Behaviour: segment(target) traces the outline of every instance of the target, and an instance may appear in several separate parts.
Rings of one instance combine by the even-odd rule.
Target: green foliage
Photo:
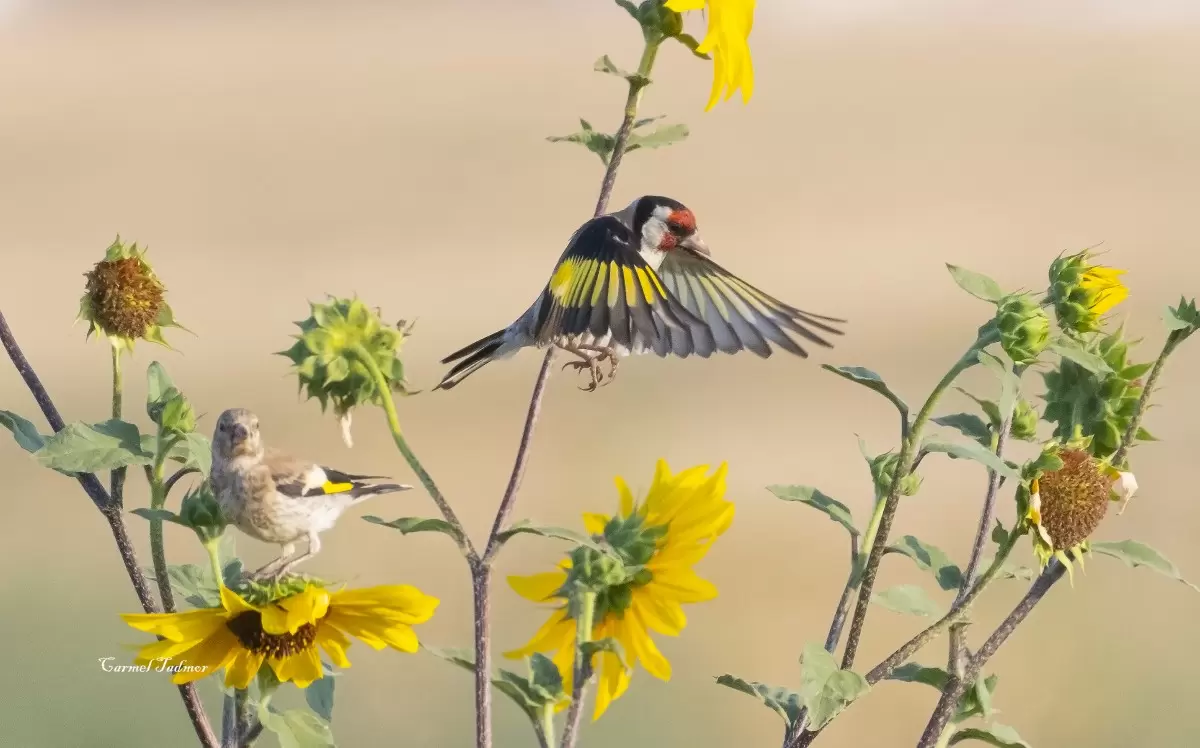
[[[388,522],[377,516],[367,515],[362,518],[370,523],[398,530],[405,535],[423,532],[435,532],[447,535],[454,539],[457,543],[462,543],[466,540],[456,527],[445,520],[438,518],[402,517]]]
[[[41,435],[37,430],[36,426],[26,419],[10,411],[0,410],[0,425],[9,430],[12,434],[18,446],[30,453],[35,453],[43,447],[48,437]]]
[[[870,687],[862,676],[852,671],[840,669],[833,655],[828,652],[819,643],[808,643],[802,653],[801,701],[807,709],[810,722],[810,729],[817,730],[822,728],[855,700],[869,691]]]
[[[878,374],[868,369],[861,367],[841,367],[824,364],[822,368],[850,381],[857,383],[882,395],[894,404],[901,414],[902,418],[907,419],[909,409],[905,402],[894,392],[888,386]]]
[[[854,537],[861,535],[854,523],[850,509],[844,504],[813,487],[798,485],[773,485],[766,488],[781,500],[798,502],[814,508],[824,513],[833,521],[844,527]]]
[[[636,122],[627,138],[623,153],[627,153],[643,148],[657,148],[669,146],[680,142],[687,138],[690,132],[686,125],[680,124],[659,126],[648,132],[641,131],[660,118],[646,118]],[[599,157],[603,164],[607,166],[616,147],[616,135],[595,130],[587,120],[580,119],[581,129],[577,132],[562,136],[551,136],[546,139],[550,142],[567,142],[581,145]],[[606,56],[597,63],[597,70],[630,77],[636,77],[612,66],[612,70],[601,70],[602,64],[611,65],[611,61]]]
[[[956,413],[931,419],[934,424],[955,429],[960,433],[986,447],[990,446],[991,434],[991,428],[978,415],[967,413]]]
[[[378,310],[370,310],[361,300],[331,297],[328,304],[310,303],[311,315],[306,319],[295,323],[301,332],[293,336],[297,341],[289,350],[277,353],[291,360],[301,390],[309,398],[319,400],[323,412],[332,401],[336,415],[345,415],[355,407],[369,404],[382,405],[383,399],[372,370],[372,364],[390,391],[409,394],[404,378],[404,367],[398,353],[409,329],[390,326],[381,320]]]
[[[527,662],[529,674],[524,676],[505,669],[498,669],[491,679],[491,683],[514,702],[533,723],[537,724],[539,711],[544,707],[556,705],[568,696],[564,691],[562,677],[553,661],[541,654],[534,654]],[[458,648],[436,648],[421,646],[428,653],[473,673],[475,666],[474,654],[470,650]]]
[[[1014,479],[1019,478],[1019,472],[978,442],[956,442],[926,441],[921,446],[921,451],[929,453],[943,453],[954,459],[967,459],[977,462],[1004,477]]]
[[[997,303],[1004,297],[1004,292],[996,281],[987,276],[955,265],[947,264],[946,266],[956,284],[969,294],[982,300]]]
[[[606,637],[602,639],[590,641],[583,643],[582,648],[585,658],[589,661],[598,654],[605,652],[612,654],[617,657],[623,669],[627,672],[631,670],[631,668],[627,661],[625,653],[619,642],[615,639],[611,637]]]
[[[327,723],[331,723],[335,700],[335,687],[337,674],[328,663],[322,662],[323,676],[303,690],[306,703],[313,712]]]
[[[998,682],[998,676],[991,675],[968,688],[960,700],[952,722],[959,723],[978,716],[988,716],[992,713],[991,700]],[[887,680],[924,684],[942,692],[949,683],[950,677],[946,670],[940,668],[923,666],[917,663],[909,662],[895,669]]]
[[[1153,363],[1134,364],[1128,358],[1130,345],[1119,330],[1112,334],[1098,338],[1088,343],[1086,351],[1103,361],[1109,372],[1103,373],[1081,364],[1079,357],[1062,359],[1058,369],[1043,373],[1046,390],[1044,419],[1055,424],[1054,437],[1062,442],[1074,437],[1077,427],[1084,436],[1092,436],[1091,453],[1103,459],[1116,451],[1135,414],[1143,389],[1142,377]],[[1135,438],[1145,440],[1154,438],[1140,428]]]
[[[876,499],[881,498],[890,494],[896,473],[899,468],[899,454],[890,451],[871,458],[866,451],[865,443],[860,440],[860,449],[867,462],[872,478]],[[899,493],[903,496],[914,496],[918,491],[923,480],[918,474],[910,472],[900,480]]]
[[[931,600],[923,588],[917,585],[898,585],[873,594],[870,601],[894,612],[925,617],[940,616],[943,611],[941,606]]]
[[[948,742],[952,746],[968,740],[984,742],[997,748],[1032,748],[1030,744],[1023,740],[1014,728],[998,723],[993,723],[983,728],[974,727],[961,729],[955,732]]]
[[[1110,542],[1090,542],[1090,551],[1119,559],[1132,568],[1145,567],[1182,583],[1198,591],[1200,587],[1184,579],[1178,567],[1157,550],[1143,543],[1133,540]]]
[[[114,419],[97,424],[71,423],[62,430],[46,438],[44,446],[35,453],[35,457],[44,466],[66,474],[108,471],[133,465],[151,464],[154,459],[154,453],[143,448],[141,435],[136,424]]]
[[[1198,311],[1195,299],[1188,300],[1182,296],[1179,303],[1175,308],[1168,307],[1164,318],[1167,327],[1175,336],[1177,340],[1185,339],[1200,328],[1200,311]]]
[[[204,480],[185,494],[178,514],[167,509],[141,508],[132,510],[132,514],[151,521],[164,521],[192,529],[203,544],[215,540],[222,535],[228,524],[208,482]]]
[[[568,541],[576,545],[589,547],[598,551],[607,552],[607,545],[594,539],[586,534],[566,528],[550,526],[535,525],[528,519],[515,522],[506,529],[499,533],[498,538],[502,543],[519,534],[528,534],[543,537]]]
[[[799,693],[785,688],[771,686],[755,681],[747,681],[729,674],[723,674],[716,679],[717,684],[724,686],[751,696],[757,699],[781,717],[789,727],[794,724],[799,717],[801,706],[801,698]]]
[[[920,569],[931,572],[940,587],[948,591],[958,591],[963,581],[963,575],[961,570],[942,550],[911,535],[907,535],[886,548],[885,553],[896,553],[906,556],[914,561]]]
[[[1038,357],[1048,344],[1050,335],[1050,320],[1043,308],[1031,294],[1023,293],[1005,296],[998,302],[995,320],[1000,334],[1001,348],[1017,365],[1027,365],[1036,361]]]
[[[279,742],[280,748],[322,748],[335,745],[329,723],[313,712],[302,709],[294,709],[281,712],[274,711],[266,704],[260,703],[258,707],[258,717],[265,729],[273,733]]]

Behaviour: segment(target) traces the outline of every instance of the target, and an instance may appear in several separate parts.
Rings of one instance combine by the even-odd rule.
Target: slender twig
[[[163,611],[167,613],[175,612],[176,608],[165,550],[164,523],[161,518],[150,518],[149,534],[152,558],[152,563]],[[167,455],[173,443],[160,432],[153,466],[147,468],[146,473],[151,492],[150,503],[152,509],[162,509],[166,502],[166,494],[164,488],[164,469]]]
[[[242,739],[240,748],[251,748],[255,742],[262,734],[264,727],[262,723],[255,721],[249,728]]]
[[[1151,368],[1131,419],[1118,450],[1114,453],[1111,463],[1115,466],[1123,465],[1127,452],[1133,445],[1140,427],[1141,420],[1148,405],[1150,397],[1168,357],[1181,340],[1186,336],[1179,335],[1180,331],[1172,331],[1168,336],[1163,349]]]
[[[850,669],[853,665],[861,638],[863,626],[870,607],[873,588],[894,518],[899,505],[901,481],[910,474],[924,425],[928,420],[942,394],[963,371],[978,363],[977,353],[994,340],[994,333],[989,333],[980,337],[946,374],[934,389],[912,423],[908,437],[903,441],[893,481],[883,509],[878,528],[876,541],[871,545],[859,587],[856,605],[841,665],[842,669]]]
[[[121,363],[121,349],[114,345],[110,345],[112,368],[112,391],[111,416],[115,421],[123,418],[123,379]],[[123,492],[126,476],[127,468],[122,467],[110,472],[110,500],[113,505],[118,507],[123,506]]]
[[[1066,566],[1054,559],[1047,568],[1031,586],[1030,590],[984,643],[976,654],[967,661],[961,678],[953,673],[935,708],[918,744],[918,748],[935,748],[958,704],[968,687],[977,680],[983,667],[1016,628],[1065,573]]]
[[[241,742],[237,722],[237,714],[234,695],[228,694],[223,697],[221,740],[221,748],[239,748]]]
[[[157,613],[156,608],[127,532],[120,506],[114,506],[105,488],[93,473],[82,473],[74,475],[85,492],[101,512],[108,523],[129,578],[143,610],[147,613]],[[35,371],[17,342],[2,312],[0,312],[0,341],[43,413],[50,427],[56,432],[65,429],[65,422]],[[189,683],[178,687],[187,712],[203,748],[219,748],[218,740],[209,722],[194,684]]]

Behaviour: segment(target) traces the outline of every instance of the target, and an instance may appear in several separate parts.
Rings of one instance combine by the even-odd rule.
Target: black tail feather
[[[441,363],[446,364],[456,361],[458,362],[449,370],[442,380],[434,389],[451,389],[468,376],[490,362],[503,343],[505,331],[501,330],[486,337],[472,343],[444,358]]]

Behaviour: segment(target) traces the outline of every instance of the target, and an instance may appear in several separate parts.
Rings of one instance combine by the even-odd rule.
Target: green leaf
[[[995,303],[1006,295],[997,282],[987,276],[955,265],[947,264],[946,266],[956,284],[965,291],[976,298]]]
[[[1069,336],[1059,336],[1049,343],[1048,349],[1065,359],[1075,363],[1092,373],[1103,376],[1111,373],[1111,368],[1101,356],[1083,348],[1082,344]]]
[[[810,643],[805,646],[801,659],[802,667],[800,698],[807,708],[810,722],[810,729],[819,730],[855,700],[869,691],[870,687],[862,676],[851,671],[839,669],[835,658],[818,643]]]
[[[528,681],[533,691],[540,699],[542,704],[556,703],[565,696],[563,677],[556,664],[548,657],[540,653],[535,653],[529,659],[529,668],[530,674]]]
[[[688,137],[690,132],[687,126],[683,124],[661,126],[646,134],[632,133],[628,136],[625,152],[630,152],[642,148],[657,148],[669,146],[682,141]]]
[[[993,723],[985,728],[964,728],[956,731],[949,741],[949,745],[955,745],[963,741],[972,740],[983,742],[998,748],[1031,748],[1030,744],[1023,740],[1014,728],[997,723]]]
[[[953,442],[927,441],[921,445],[921,450],[930,453],[944,453],[953,459],[963,458],[977,462],[1007,478],[1017,480],[1020,476],[1019,471],[1009,465],[984,446],[976,442]]]
[[[882,395],[892,402],[898,409],[903,417],[907,418],[908,412],[908,407],[902,399],[891,390],[878,374],[868,369],[861,367],[839,367],[825,364],[821,367],[846,379],[866,387]]]
[[[1193,331],[1200,329],[1200,311],[1198,311],[1195,299],[1189,300],[1181,296],[1179,304],[1176,308],[1167,308],[1164,320],[1169,331],[1187,331],[1188,336]]]
[[[637,6],[629,0],[615,0],[616,4],[626,10],[629,14],[632,17],[640,23],[640,18]]]
[[[130,513],[148,520],[159,520],[176,524],[183,526],[187,526],[175,512],[164,509],[138,508],[130,511]]]
[[[887,679],[896,681],[926,684],[940,691],[944,689],[949,679],[947,672],[940,668],[922,666],[916,663],[909,662],[895,669]]]
[[[221,606],[219,590],[208,567],[194,564],[168,565],[168,575],[171,587],[176,594],[183,598],[194,608],[215,608]]]
[[[608,55],[604,55],[595,62],[594,67],[594,71],[612,75],[628,80],[633,76],[628,72],[618,67],[611,59]]]
[[[998,406],[994,401],[978,397],[960,387],[955,387],[956,390],[974,401],[978,404],[995,428],[999,428],[1002,420]]]
[[[885,553],[899,553],[913,560],[920,569],[931,572],[941,588],[948,591],[958,591],[963,581],[962,571],[942,550],[911,535],[906,535],[894,544],[886,548]]]
[[[121,420],[111,420],[93,425],[75,422],[47,439],[44,446],[35,455],[42,465],[65,473],[85,473],[111,470],[132,465],[149,464],[153,462],[154,453],[144,449],[141,442],[141,436],[136,425]]]
[[[1003,414],[1011,413],[1015,405],[1017,394],[1020,387],[1020,380],[1014,373],[1012,360],[1001,351],[1002,358],[995,356],[984,351],[979,351],[977,357],[981,364],[993,372],[997,377],[1001,386],[1001,393],[997,403],[998,413]]]
[[[978,680],[967,689],[957,706],[953,721],[957,723],[979,716],[990,718],[992,711],[991,702],[992,696],[998,683],[998,676],[994,674],[982,680]]]
[[[201,434],[192,432],[181,436],[168,453],[168,458],[180,463],[186,468],[194,468],[200,471],[203,476],[207,477],[211,472],[212,457],[211,444],[208,438]]]
[[[305,700],[310,709],[327,723],[331,723],[334,705],[335,685],[336,679],[332,669],[323,664],[323,677],[310,684],[304,691]]]
[[[266,705],[259,703],[258,708],[258,717],[263,726],[275,735],[281,748],[322,748],[335,745],[329,724],[319,716],[307,710],[298,709],[288,710],[281,713],[273,711]]]
[[[586,657],[593,657],[602,652],[607,652],[615,655],[620,662],[621,666],[626,672],[630,672],[631,668],[626,659],[624,651],[620,644],[614,639],[610,637],[583,643],[583,650]]]
[[[538,720],[537,710],[546,703],[551,703],[557,699],[548,699],[544,685],[534,686],[535,680],[542,678],[548,683],[552,677],[548,670],[539,674],[532,672],[534,668],[545,669],[545,663],[539,662],[536,666],[531,658],[529,662],[531,675],[526,677],[505,669],[499,669],[491,681],[496,688],[513,700],[532,721]],[[421,645],[423,649],[431,654],[470,672],[474,672],[474,653],[470,650],[459,648],[437,648]],[[560,676],[560,695],[561,693],[561,674]]]
[[[615,136],[595,131],[588,122],[581,120],[582,130],[565,136],[551,136],[546,139],[550,142],[566,142],[580,144],[597,155],[606,166],[615,147]]]
[[[872,595],[872,602],[895,612],[926,617],[940,615],[942,611],[940,606],[929,598],[923,588],[917,585],[897,585]]]
[[[686,47],[699,59],[707,60],[711,59],[710,55],[698,52],[699,41],[689,34],[681,33],[673,37]]]
[[[610,550],[607,545],[583,533],[570,529],[552,526],[543,526],[535,525],[529,520],[521,520],[512,524],[498,535],[499,541],[504,542],[519,534],[527,534],[567,541],[579,546],[585,546],[605,553]]]
[[[448,535],[460,543],[464,543],[465,539],[460,531],[449,523],[442,519],[436,518],[404,517],[389,521],[384,520],[377,516],[367,515],[362,518],[371,523],[399,530],[404,535],[422,532],[437,532]]]
[[[1116,558],[1124,562],[1132,568],[1145,567],[1185,584],[1195,590],[1200,591],[1200,588],[1183,578],[1179,569],[1157,550],[1143,543],[1132,540],[1111,542],[1094,542],[1090,544],[1091,551]]]
[[[785,688],[771,686],[753,681],[747,681],[732,675],[724,674],[715,679],[718,684],[754,697],[780,716],[790,728],[798,718],[801,706],[800,697],[798,693]]]
[[[976,415],[968,413],[956,413],[950,415],[933,418],[932,421],[936,424],[957,430],[962,434],[986,446],[990,444],[991,434],[990,427],[980,418]]]
[[[0,425],[8,429],[12,434],[18,446],[30,453],[34,453],[43,448],[47,438],[39,434],[35,426],[28,420],[10,411],[0,410]]]
[[[178,391],[164,367],[157,361],[152,361],[147,370],[147,399],[146,403],[147,413],[151,419],[155,421],[154,406],[160,406],[170,398],[174,391]]]
[[[799,485],[773,485],[766,488],[778,498],[787,501],[795,501],[805,504],[825,513],[830,519],[842,525],[854,538],[860,534],[854,523],[850,509],[839,501],[830,497],[814,487]]]

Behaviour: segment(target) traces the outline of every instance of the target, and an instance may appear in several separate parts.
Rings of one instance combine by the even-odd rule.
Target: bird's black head
[[[706,255],[710,253],[697,234],[696,220],[692,211],[678,201],[666,197],[648,195],[640,198],[632,204],[632,229],[642,238],[642,252],[663,253],[682,247]]]

